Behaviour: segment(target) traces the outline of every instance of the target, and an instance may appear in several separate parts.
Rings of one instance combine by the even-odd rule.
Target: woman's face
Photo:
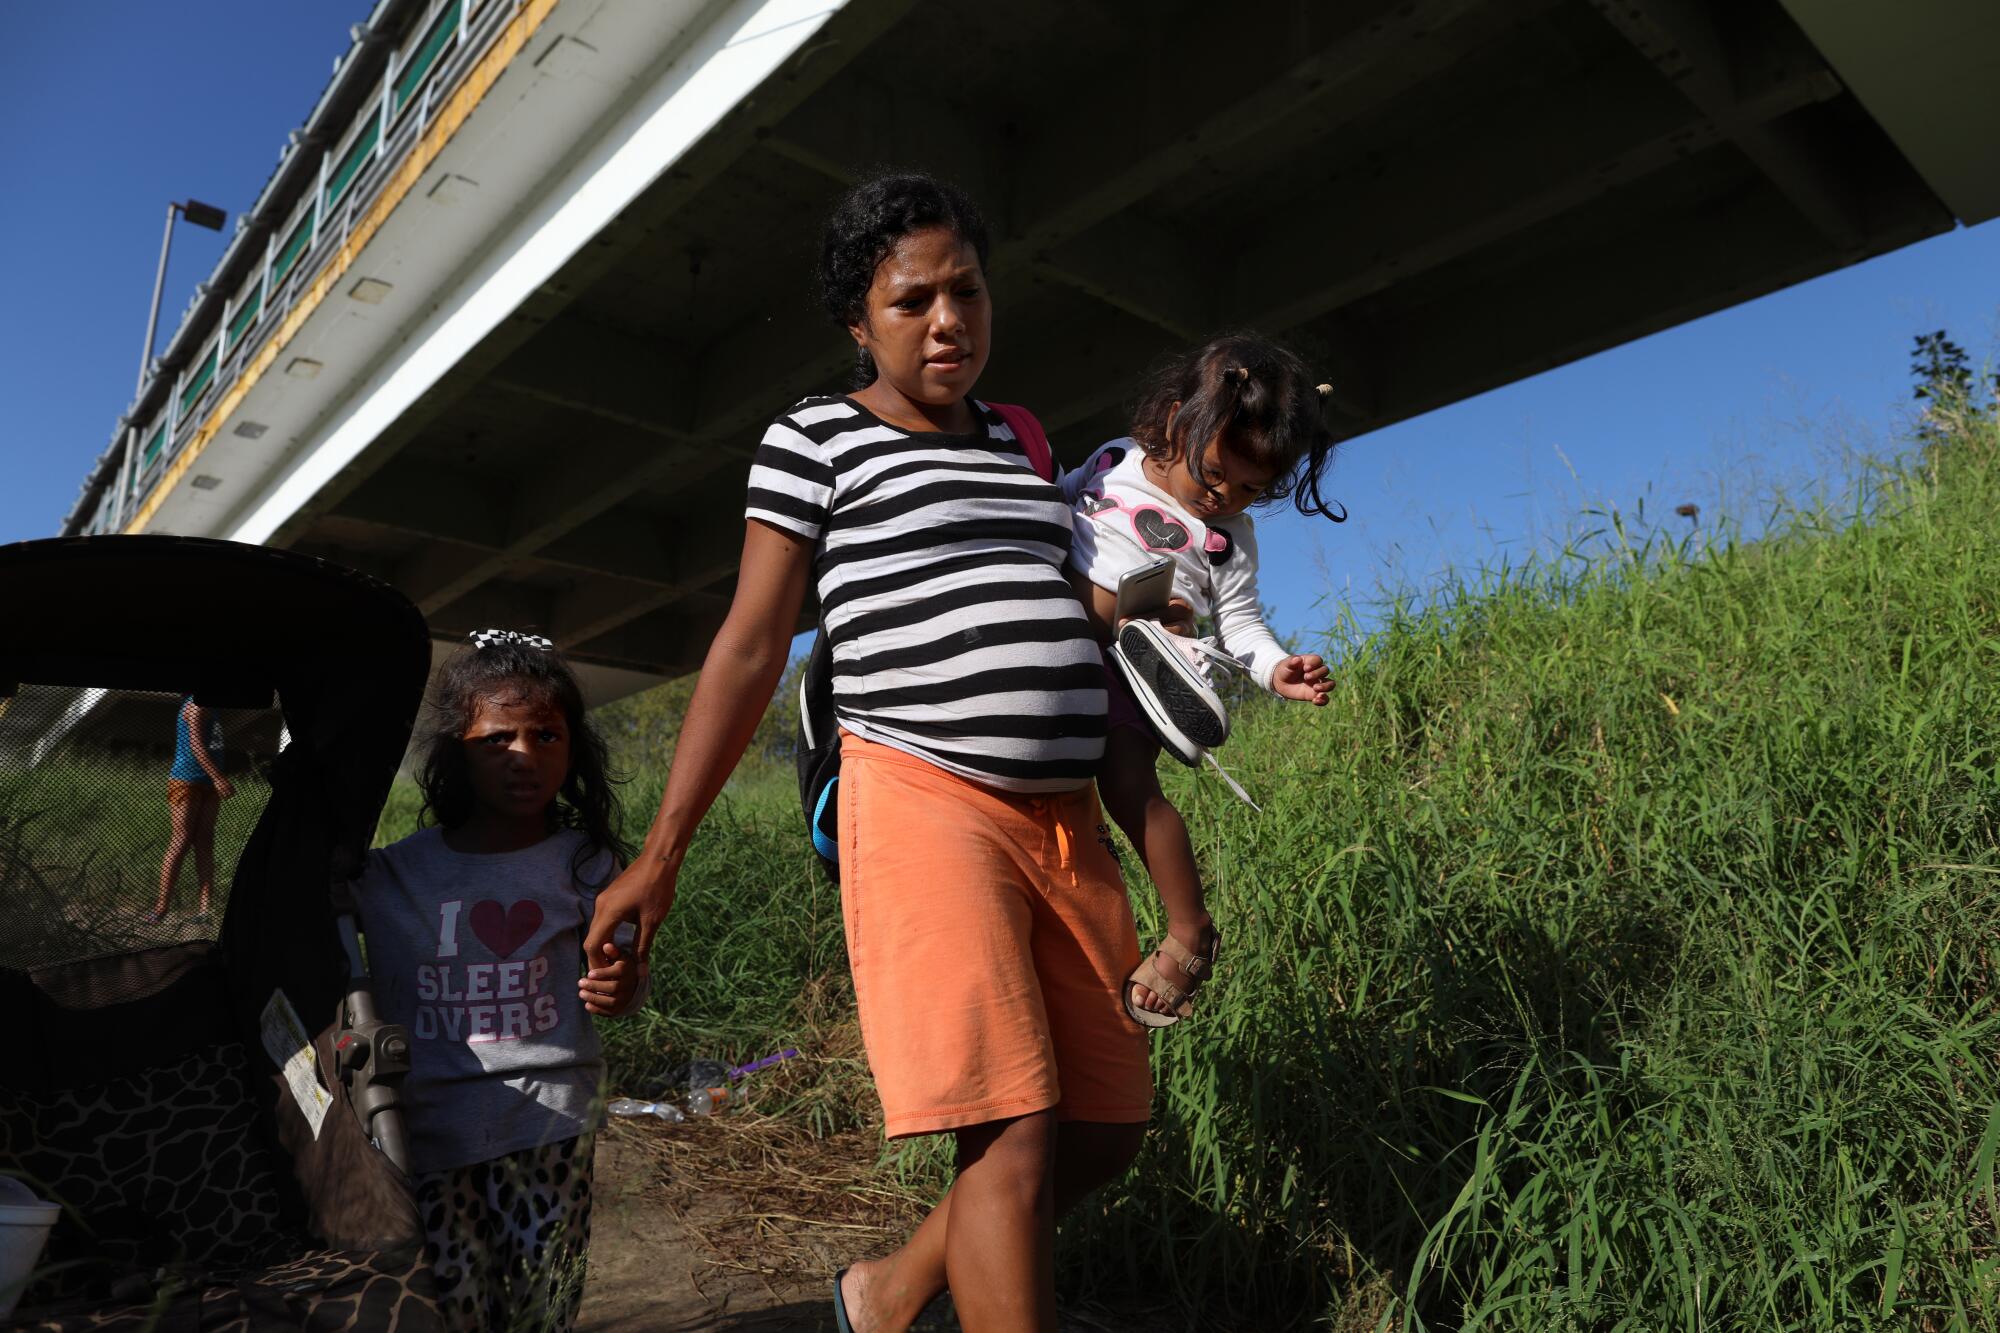
[[[948,227],[932,227],[903,236],[874,272],[863,320],[848,327],[857,344],[871,355],[878,370],[878,384],[888,387],[912,404],[938,408],[957,403],[969,394],[987,361],[991,316],[983,273],[975,250]]]

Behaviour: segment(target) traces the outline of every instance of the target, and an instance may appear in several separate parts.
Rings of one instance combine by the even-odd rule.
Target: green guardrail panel
[[[255,321],[261,312],[263,293],[261,282],[250,296],[233,315],[225,335],[225,349],[233,349],[247,330]]]
[[[184,386],[179,405],[183,413],[198,400],[214,379],[221,356],[236,346],[262,314],[267,294],[287,277],[309,246],[320,204],[315,198],[273,256],[268,277],[234,313],[221,339],[212,347],[194,376]],[[463,18],[464,0],[454,0],[441,9],[388,90],[390,116],[397,114],[421,88],[458,35]],[[326,184],[325,203],[328,207],[341,199],[376,148],[383,122],[378,108],[361,113],[368,118],[365,127],[348,148]],[[144,444],[137,470],[142,474],[159,460],[167,442],[168,427],[164,418]]]
[[[413,96],[458,31],[461,7],[460,0],[454,0],[439,15],[396,79],[392,92],[391,114],[398,112]]]
[[[180,401],[180,409],[183,413],[197,400],[213,379],[217,366],[219,348],[213,345],[197,371],[184,387]]]
[[[315,211],[310,207],[288,237],[273,260],[269,283],[274,286],[283,280],[305,249],[310,240]]]
[[[350,146],[328,183],[327,204],[329,208],[340,199],[373,152],[379,137],[380,129],[379,116],[372,112],[363,112],[369,118],[366,127]]]

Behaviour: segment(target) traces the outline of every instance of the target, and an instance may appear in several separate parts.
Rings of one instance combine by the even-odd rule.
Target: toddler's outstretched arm
[[[1215,621],[1222,644],[1262,687],[1281,697],[1323,706],[1330,686],[1328,671],[1321,656],[1292,654],[1277,639],[1265,621],[1257,581],[1258,550],[1253,530],[1244,528],[1214,574]]]

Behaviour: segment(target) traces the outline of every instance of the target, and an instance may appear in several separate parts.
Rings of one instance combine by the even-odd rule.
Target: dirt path
[[[833,1333],[829,1275],[848,1258],[883,1248],[908,1228],[907,1206],[870,1199],[823,1162],[789,1165],[784,1181],[772,1191],[735,1188],[729,1170],[704,1170],[704,1159],[732,1156],[720,1139],[735,1130],[717,1122],[675,1127],[614,1122],[597,1143],[592,1248],[578,1333],[692,1333],[711,1330],[771,1333]],[[1167,1333],[1172,1323],[1113,1321],[1101,1311],[1069,1311],[1062,1322],[1065,1333]],[[915,1327],[930,1333],[959,1328],[943,1297]],[[872,1158],[873,1144],[858,1141],[831,1149],[866,1162]],[[800,1197],[800,1179],[823,1186],[823,1198]]]
[[[736,1208],[731,1198],[680,1192],[643,1141],[651,1128],[613,1124],[600,1140],[597,1151],[592,1245],[579,1333],[664,1333],[681,1330],[832,1330],[833,1323],[816,1274],[762,1274],[715,1256],[693,1233]]]

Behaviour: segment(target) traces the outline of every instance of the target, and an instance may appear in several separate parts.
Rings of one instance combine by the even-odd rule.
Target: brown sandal
[[[1219,954],[1220,932],[1213,932],[1207,954],[1195,954],[1170,934],[1163,936],[1154,954],[1147,956],[1127,978],[1123,993],[1125,1008],[1135,1021],[1149,1028],[1169,1027],[1192,1015],[1194,989],[1203,983],[1212,972]],[[1139,1007],[1132,996],[1133,985],[1143,986],[1166,1000],[1173,1012],[1162,1014]],[[1193,984],[1186,990],[1167,980],[1155,965],[1154,958],[1161,953],[1172,959]]]

